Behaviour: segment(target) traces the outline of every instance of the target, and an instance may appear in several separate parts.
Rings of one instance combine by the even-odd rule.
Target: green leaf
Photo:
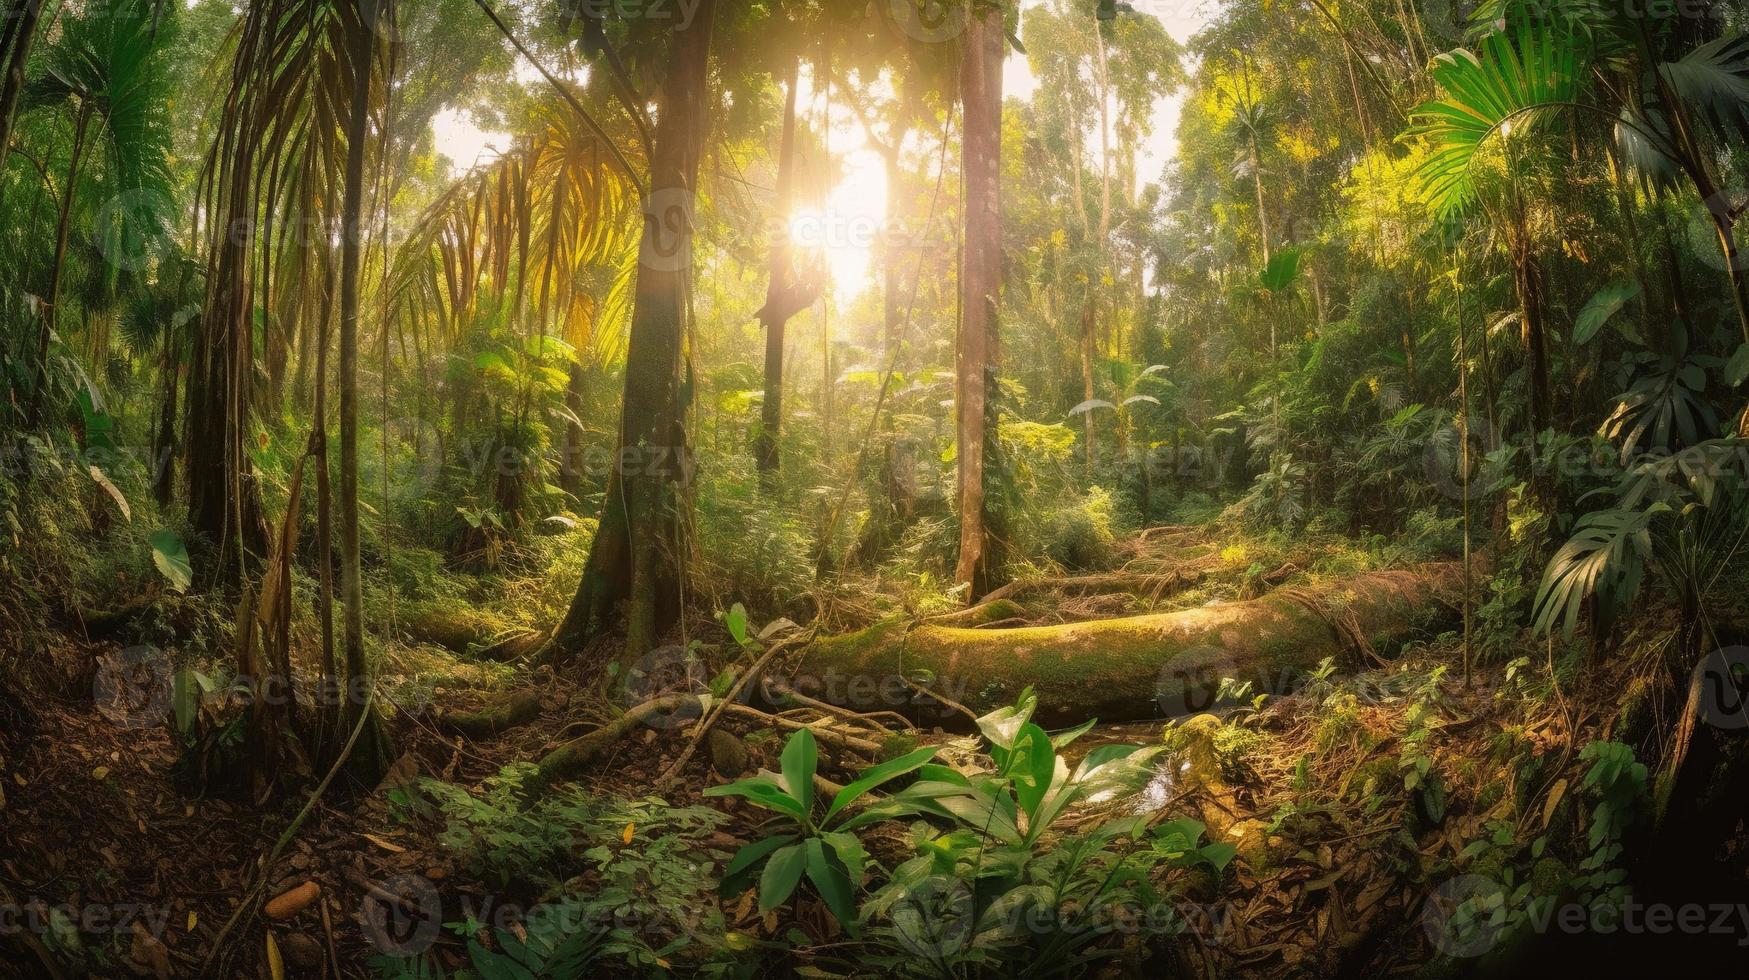
[[[765,808],[789,815],[799,822],[805,822],[807,813],[802,803],[786,792],[783,783],[776,774],[763,771],[758,775],[726,785],[709,787],[701,794],[706,797],[739,796]]]
[[[115,423],[113,417],[108,414],[97,400],[94,389],[87,387],[79,390],[77,398],[84,426],[84,440],[86,449],[113,452],[117,449],[114,439]]]
[[[1023,727],[1015,743],[1015,763],[1010,769],[1017,801],[1022,811],[1028,815],[1029,821],[1037,815],[1039,805],[1052,786],[1057,768],[1057,756],[1048,736],[1039,726],[1029,723]]]
[[[777,907],[787,901],[799,883],[807,862],[809,849],[805,844],[797,843],[778,849],[766,864],[760,879],[759,890],[759,908],[762,913]],[[817,841],[811,839],[806,843],[817,845]]]
[[[977,723],[982,733],[991,744],[1005,752],[1011,749],[1020,730],[1029,721],[1037,706],[1037,698],[1030,686],[1023,690],[1015,705],[997,709],[977,719]]]
[[[1216,873],[1222,872],[1236,854],[1236,846],[1229,842],[1216,842],[1201,847],[1198,852],[1202,859],[1208,863]]]
[[[1295,248],[1285,248],[1272,255],[1259,277],[1260,284],[1272,293],[1279,293],[1289,288],[1297,279],[1299,275],[1301,252]]]
[[[806,841],[806,874],[827,906],[852,938],[856,938],[858,931],[853,896],[854,888],[847,870],[834,852],[829,851],[818,838]]]
[[[178,593],[186,593],[192,583],[192,568],[186,548],[181,538],[172,530],[162,529],[150,535],[149,542],[152,549],[154,564]]]
[[[726,898],[739,894],[750,883],[753,869],[767,856],[777,849],[795,841],[794,835],[776,835],[743,845],[725,869],[719,888],[719,895]]]
[[[837,793],[823,819],[821,824],[829,824],[833,817],[854,801],[880,785],[917,769],[932,759],[937,749],[928,746],[879,764],[864,771],[860,777]]]
[[[1575,322],[1573,334],[1573,342],[1582,346],[1593,339],[1603,326],[1641,292],[1641,287],[1637,280],[1627,279],[1612,282],[1597,290],[1581,310]]]
[[[789,795],[799,802],[804,821],[811,811],[814,789],[813,779],[817,769],[818,753],[814,735],[809,729],[803,728],[794,733],[787,742],[781,758],[783,781]]]
[[[725,615],[724,620],[726,628],[738,644],[744,647],[748,645],[749,641],[747,612],[741,603],[735,603]]]
[[[1724,372],[1726,383],[1732,387],[1740,386],[1745,379],[1749,377],[1749,342],[1739,346],[1726,365]]]
[[[1085,723],[1052,736],[1050,740],[1053,747],[1060,750],[1069,745],[1088,732],[1097,722],[1097,718],[1089,718]]]

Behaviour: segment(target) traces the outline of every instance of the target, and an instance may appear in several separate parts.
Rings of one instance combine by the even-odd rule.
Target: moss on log
[[[980,713],[1011,702],[1021,688],[1031,685],[1038,692],[1041,718],[1053,724],[1071,724],[1093,717],[1114,721],[1181,715],[1208,708],[1222,677],[1253,681],[1254,692],[1280,692],[1323,659],[1371,649],[1393,650],[1412,638],[1430,636],[1449,621],[1461,591],[1462,571],[1457,564],[1439,564],[1406,571],[1376,572],[1314,589],[1287,589],[1253,600],[1217,604],[1169,613],[1061,625],[1004,629],[971,629],[889,620],[847,635],[819,640],[806,649],[795,668],[795,688],[816,698],[860,711],[894,708],[915,714],[923,724],[950,724],[935,705],[919,705],[901,678],[925,672],[933,676],[934,689]]]

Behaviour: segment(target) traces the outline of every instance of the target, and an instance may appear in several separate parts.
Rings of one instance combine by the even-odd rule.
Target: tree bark
[[[654,140],[651,177],[628,350],[620,439],[604,507],[578,592],[553,638],[553,653],[568,656],[608,629],[621,604],[631,598],[625,655],[633,657],[677,616],[681,565],[675,548],[678,529],[675,497],[688,469],[680,375],[691,252],[691,210],[707,120],[708,66],[715,0],[701,0],[690,26],[674,33]],[[634,582],[650,586],[634,595]]]
[[[1536,436],[1550,424],[1549,371],[1545,328],[1543,316],[1542,273],[1540,264],[1527,247],[1520,246],[1515,253],[1515,283],[1521,307],[1521,337],[1526,353],[1528,370],[1530,438],[1534,456]]]
[[[1042,715],[1050,725],[1078,723],[1094,716],[1104,721],[1137,720],[1208,708],[1222,678],[1252,682],[1259,693],[1284,693],[1296,677],[1327,657],[1342,658],[1359,649],[1394,646],[1414,637],[1434,634],[1456,615],[1462,588],[1462,565],[1452,562],[1409,571],[1371,573],[1316,591],[1283,589],[1262,598],[1144,616],[1039,627],[971,629],[889,620],[853,634],[816,641],[795,667],[797,688],[813,697],[856,710],[869,710],[911,674],[929,672],[946,695],[980,713],[1002,706],[1029,684],[1038,692]]]
[[[770,247],[767,298],[758,315],[765,329],[764,393],[761,409],[761,427],[756,443],[756,460],[762,486],[769,491],[781,466],[779,438],[782,421],[783,367],[786,323],[792,314],[789,296],[796,286],[787,231],[783,231]],[[793,195],[798,58],[792,54],[785,79],[786,93],[776,180],[776,222],[788,222],[793,204]]]
[[[350,115],[346,127],[347,151],[343,186],[340,294],[339,369],[340,399],[340,466],[339,509],[341,546],[341,598],[344,607],[342,629],[347,684],[341,731],[354,729],[367,706],[360,694],[368,677],[363,637],[358,474],[358,363],[363,213],[363,189],[375,47],[371,24],[379,11],[377,5],[391,0],[357,0],[360,22],[350,26],[349,59],[352,71]],[[374,719],[365,723],[376,731],[366,733],[361,750],[352,754],[352,769],[362,782],[372,784],[380,777],[387,761],[382,750],[386,737]]]
[[[963,111],[963,170],[965,186],[965,237],[960,277],[962,316],[958,346],[956,421],[960,517],[960,539],[955,581],[967,587],[966,601],[976,601],[993,586],[1000,569],[989,524],[987,456],[995,441],[995,373],[998,356],[998,316],[1001,279],[1000,151],[1001,135],[1002,69],[1005,41],[1000,10],[993,7],[973,16],[966,33],[960,69],[960,89]]]
[[[25,72],[30,52],[38,27],[44,0],[12,0],[8,5],[8,17],[11,27],[3,49],[7,55],[4,78],[0,85],[0,174],[4,174],[19,102],[25,80]],[[5,182],[0,180],[0,200],[3,200]]]
[[[47,309],[42,316],[34,365],[35,382],[32,389],[32,401],[27,428],[34,428],[44,407],[44,387],[46,383],[48,347],[59,322],[60,286],[65,266],[65,258],[69,242],[71,212],[75,197],[77,183],[85,150],[92,108],[89,102],[81,98],[67,178],[59,210],[56,240],[51,266]]]

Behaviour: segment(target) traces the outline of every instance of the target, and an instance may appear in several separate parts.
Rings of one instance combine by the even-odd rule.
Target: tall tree
[[[0,81],[0,174],[4,173],[14,126],[25,81],[25,73],[34,40],[38,31],[44,0],[6,0],[6,26],[0,37],[0,56],[4,74]],[[0,180],[0,195],[4,195],[5,183]]]
[[[999,345],[999,296],[1001,288],[1001,195],[1002,63],[1007,42],[1001,9],[993,5],[973,12],[964,35],[959,87],[963,113],[962,168],[965,191],[963,255],[960,273],[961,310],[956,373],[956,428],[960,539],[955,581],[968,587],[967,601],[975,601],[992,587],[1001,567],[988,494],[998,414],[995,398]]]
[[[622,605],[627,605],[626,657],[639,656],[678,614],[681,583],[678,496],[689,466],[681,372],[692,248],[692,216],[707,123],[708,70],[716,1],[700,0],[691,21],[672,30],[650,158],[649,179],[626,366],[621,428],[606,499],[579,588],[552,640],[557,653],[572,653],[609,628]]]
[[[756,315],[766,330],[764,392],[756,451],[757,466],[767,487],[780,467],[779,437],[781,433],[785,328],[789,319],[816,301],[822,284],[817,269],[799,270],[794,260],[794,248],[783,232],[770,247],[767,299]],[[776,179],[776,221],[787,222],[793,207],[796,160],[796,110],[799,56],[791,55],[784,81],[786,91]]]
[[[374,729],[360,743],[365,750],[355,752],[352,760],[353,772],[366,784],[374,783],[387,765],[384,738],[366,699],[360,696],[368,675],[363,636],[363,604],[360,556],[358,462],[358,362],[361,266],[364,230],[364,185],[367,143],[370,136],[370,110],[379,25],[393,24],[393,0],[356,0],[356,16],[348,22],[347,66],[351,73],[344,135],[346,147],[341,219],[339,366],[340,460],[338,510],[341,545],[341,601],[343,605],[343,642],[347,687],[341,728],[348,732],[361,724]]]

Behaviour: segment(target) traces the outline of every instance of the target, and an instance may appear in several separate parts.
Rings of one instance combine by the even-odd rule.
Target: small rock
[[[288,963],[304,970],[319,970],[322,964],[324,953],[321,944],[313,938],[303,933],[292,933],[281,939],[280,944],[283,953]]]
[[[727,778],[735,778],[747,771],[749,763],[747,747],[743,741],[735,735],[720,728],[714,728],[707,734],[707,745],[713,768],[719,774]]]

